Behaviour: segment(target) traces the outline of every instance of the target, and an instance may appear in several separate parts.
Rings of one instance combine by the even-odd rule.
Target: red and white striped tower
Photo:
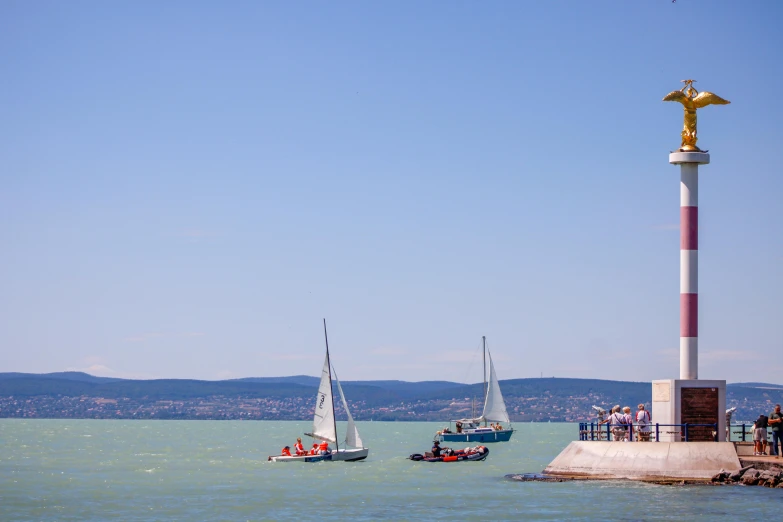
[[[670,154],[669,160],[671,164],[680,165],[681,173],[680,196],[680,342],[680,379],[694,380],[698,378],[698,166],[704,164],[708,164],[710,160],[709,154],[702,152],[675,152]]]

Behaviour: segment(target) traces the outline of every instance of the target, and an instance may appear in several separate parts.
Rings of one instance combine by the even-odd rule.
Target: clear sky
[[[699,110],[699,145],[711,151],[712,163],[700,170],[700,378],[783,383],[783,178],[781,168],[783,105],[783,2],[696,0],[576,1],[198,2],[3,1],[0,11],[0,371],[49,372],[69,369],[120,377],[218,378],[319,374],[323,356],[322,318],[327,317],[333,361],[341,379],[480,380],[479,340],[485,334],[501,379],[544,376],[639,380],[679,376],[679,168],[668,164],[668,153],[679,146],[683,107],[660,99],[687,78],[733,103]]]

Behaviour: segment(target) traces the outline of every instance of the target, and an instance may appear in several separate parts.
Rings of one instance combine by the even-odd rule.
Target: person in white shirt
[[[624,414],[622,413],[619,404],[612,409],[612,413],[607,421],[610,425],[614,441],[620,441],[624,440],[627,432],[626,428],[627,424]]]
[[[640,404],[639,403],[635,421],[637,425],[637,441],[650,441],[650,430],[651,416],[649,412],[645,410],[644,404]]]

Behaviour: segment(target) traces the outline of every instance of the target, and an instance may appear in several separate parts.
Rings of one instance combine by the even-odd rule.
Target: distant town
[[[317,381],[312,377],[226,381],[135,381],[97,378],[76,372],[65,374],[0,374],[0,418],[79,419],[169,419],[192,420],[308,420],[312,418]],[[508,413],[513,422],[577,422],[596,418],[592,405],[607,408],[617,404],[634,408],[639,403],[650,404],[651,388],[649,383],[576,379],[550,379],[501,380]],[[482,384],[464,385],[457,383],[404,383],[397,380],[343,384],[346,396],[361,397],[347,402],[356,421],[417,421],[442,422],[481,414]],[[783,403],[783,386],[760,383],[728,385],[728,407],[736,407],[735,420],[753,420],[761,413],[769,414],[776,403]],[[338,397],[335,401],[338,419],[345,418]]]
[[[213,396],[183,400],[153,400],[121,398],[50,396],[22,397],[0,397],[0,418],[81,418],[104,419],[200,419],[223,420],[304,420],[313,418],[314,400],[297,397],[278,399]],[[454,398],[449,400],[430,400],[404,401],[386,406],[369,406],[363,401],[349,401],[349,407],[355,420],[398,421],[444,421],[480,414],[481,405],[475,406],[469,398]],[[535,398],[510,397],[505,400],[512,421],[567,422],[583,420],[590,415],[590,405],[599,402],[604,403],[609,398],[591,394],[586,396],[557,399],[547,396]],[[337,404],[338,420],[343,409]]]

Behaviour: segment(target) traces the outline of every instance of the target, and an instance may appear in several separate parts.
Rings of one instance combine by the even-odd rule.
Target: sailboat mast
[[[323,319],[326,350],[328,365],[329,378],[330,392],[331,390],[332,383],[331,372],[331,365],[329,353],[328,340],[325,318]],[[334,413],[335,410],[334,405],[334,394],[330,393],[331,396],[334,428],[335,438],[335,447],[338,452],[339,450],[339,445],[337,433],[336,422],[336,416]]]
[[[484,383],[483,390],[483,395],[486,406],[487,390],[486,364],[486,337],[482,335],[483,355],[483,380],[484,378],[483,385]],[[484,419],[484,424],[486,427],[486,419]]]

